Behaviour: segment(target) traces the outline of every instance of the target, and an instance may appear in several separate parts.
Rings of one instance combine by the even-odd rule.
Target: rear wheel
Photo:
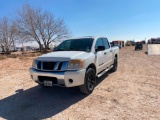
[[[112,72],[115,72],[117,70],[118,64],[118,60],[116,56],[114,59],[113,67],[111,69]]]
[[[85,76],[84,84],[80,86],[79,87],[80,91],[85,94],[91,94],[93,91],[96,84],[96,74],[94,69],[90,68],[88,69],[87,70]]]

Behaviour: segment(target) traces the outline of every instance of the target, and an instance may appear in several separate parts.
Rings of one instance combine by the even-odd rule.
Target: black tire
[[[116,56],[114,59],[113,67],[111,69],[112,72],[115,72],[117,70],[118,64],[118,60]]]
[[[96,74],[94,69],[90,68],[88,68],[86,72],[85,77],[84,84],[80,86],[79,87],[80,91],[85,94],[87,94],[87,95],[92,93],[96,84]]]
[[[49,88],[49,86],[44,86],[44,84],[40,83],[37,84],[42,88]]]

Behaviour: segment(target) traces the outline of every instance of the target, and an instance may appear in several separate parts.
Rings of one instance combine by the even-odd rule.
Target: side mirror
[[[96,52],[105,50],[105,46],[98,46],[98,49],[97,47]]]

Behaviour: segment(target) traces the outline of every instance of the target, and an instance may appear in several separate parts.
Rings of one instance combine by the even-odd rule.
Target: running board
[[[110,66],[110,67],[106,69],[102,72],[97,75],[97,77],[101,77],[103,75],[113,67],[113,65]]]

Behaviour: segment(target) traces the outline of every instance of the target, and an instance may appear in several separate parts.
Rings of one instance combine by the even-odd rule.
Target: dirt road
[[[88,96],[81,94],[77,88],[64,88],[56,87],[45,89],[40,88],[38,85],[31,80],[29,75],[28,68],[31,66],[33,58],[26,59],[22,60],[18,58],[14,58],[0,61],[0,119],[19,120],[37,120],[41,119],[70,120],[78,120],[76,119],[85,120],[85,119],[92,120],[156,120],[160,120],[160,56],[147,56],[145,53],[146,49],[139,51],[134,51],[134,47],[121,48],[120,52],[119,65],[118,70],[114,73],[110,73],[106,74],[97,80],[98,83],[93,93]]]

